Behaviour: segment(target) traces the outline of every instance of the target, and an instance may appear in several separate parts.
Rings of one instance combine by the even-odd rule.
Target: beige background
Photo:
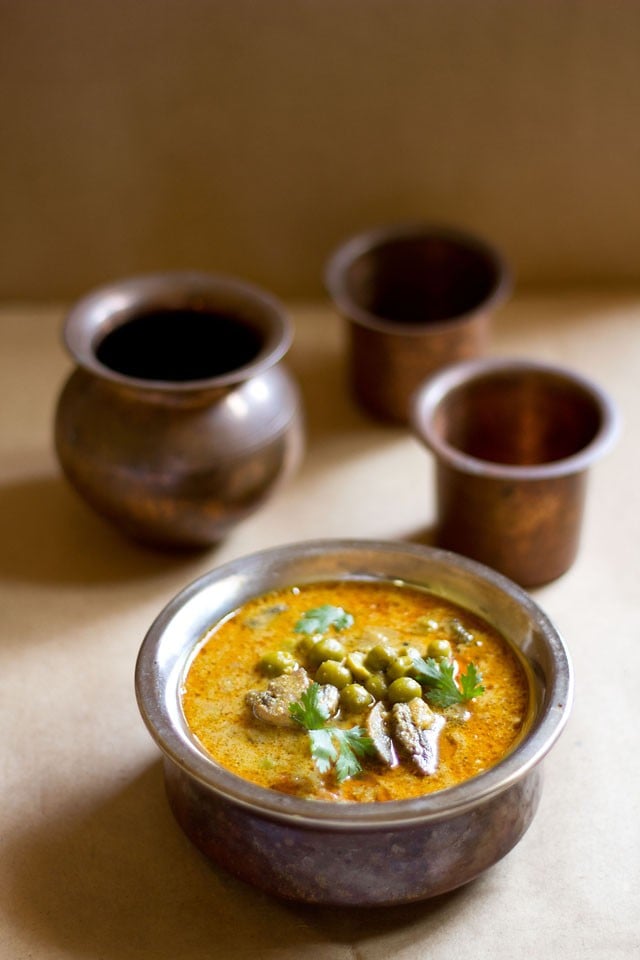
[[[104,280],[134,272],[185,266],[234,272],[264,284],[284,296],[317,296],[326,253],[345,235],[378,222],[415,217],[455,222],[488,235],[509,254],[521,283],[639,281],[640,275],[640,3],[630,0],[191,0],[0,0],[0,298],[71,297]]]
[[[297,335],[288,362],[302,385],[308,421],[308,452],[297,476],[217,548],[195,556],[164,555],[129,543],[82,504],[62,478],[51,448],[51,419],[58,392],[71,367],[54,334],[64,311],[52,305],[0,307],[0,728],[0,958],[8,960],[520,960],[637,960],[639,953],[640,842],[638,736],[640,497],[640,423],[636,415],[640,362],[640,296],[607,294],[515,297],[497,319],[492,351],[570,363],[610,391],[625,421],[617,446],[591,470],[581,552],[567,575],[533,594],[566,638],[575,666],[576,699],[568,727],[546,760],[542,804],[526,836],[498,865],[460,891],[428,902],[386,910],[316,909],[275,901],[205,862],[177,828],[165,800],[158,751],[144,727],[135,703],[133,676],[136,654],[150,622],[173,595],[212,566],[278,543],[326,536],[430,540],[434,518],[433,464],[424,449],[403,429],[382,427],[362,416],[350,403],[345,388],[341,324],[328,307],[291,304]]]
[[[638,386],[640,343],[640,2],[622,0],[0,0],[0,730],[0,958],[17,960],[425,960],[540,958],[544,960],[631,960],[639,955],[640,846],[637,677],[640,673],[638,582],[640,530]],[[330,249],[347,234],[375,223],[417,217],[455,222],[485,234],[504,249],[521,283],[498,317],[491,350],[569,364],[607,388],[622,411],[623,431],[615,450],[592,470],[581,554],[568,574],[534,594],[568,640],[576,669],[576,701],[568,729],[545,762],[546,785],[532,829],[506,858],[475,882],[448,897],[387,912],[318,910],[276,902],[204,862],[177,829],[164,799],[158,754],[138,715],[133,689],[134,660],[146,628],[172,595],[213,565],[277,543],[323,536],[429,540],[435,513],[430,459],[405,430],[377,426],[353,408],[345,391],[342,327],[320,298],[322,265]],[[297,332],[289,362],[304,391],[309,447],[299,475],[217,548],[195,557],[167,557],[128,543],[89,511],[65,484],[52,451],[51,424],[58,392],[72,365],[57,335],[69,299],[117,275],[184,266],[232,272],[264,284],[289,300]]]

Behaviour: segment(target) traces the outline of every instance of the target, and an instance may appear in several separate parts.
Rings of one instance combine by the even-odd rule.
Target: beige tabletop
[[[38,305],[5,306],[0,312],[0,571],[2,730],[0,833],[1,958],[11,960],[170,958],[174,960],[273,958],[316,960],[444,960],[521,957],[613,960],[640,956],[640,772],[639,756],[640,597],[640,294],[599,293],[517,295],[498,316],[491,351],[560,362],[596,379],[613,396],[623,417],[623,431],[613,451],[591,469],[582,547],[575,565],[561,579],[533,594],[567,640],[576,670],[576,700],[569,726],[545,762],[545,786],[539,812],[527,834],[510,854],[479,879],[453,894],[402,908],[368,910],[313,908],[279,902],[237,881],[204,860],[177,829],[164,798],[159,756],[138,715],[133,688],[134,661],[144,633],[157,612],[181,587],[214,565],[264,546],[325,536],[403,539],[426,538],[435,517],[430,457],[404,429],[377,426],[352,407],[345,388],[341,325],[328,306],[291,306],[297,334],[289,365],[300,379],[307,409],[308,449],[299,474],[217,549],[185,558],[150,551],[128,542],[85,507],[62,479],[52,448],[52,418],[58,391],[72,366],[58,338],[64,309]]]

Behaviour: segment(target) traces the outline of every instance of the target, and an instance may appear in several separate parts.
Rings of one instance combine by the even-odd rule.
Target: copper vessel
[[[89,505],[128,534],[152,544],[180,547],[200,547],[220,541],[232,527],[257,509],[299,462],[304,442],[299,388],[282,363],[292,340],[292,324],[280,303],[266,292],[235,278],[191,272],[172,272],[126,279],[90,293],[72,307],[64,326],[64,341],[77,365],[60,394],[55,417],[55,448],[67,479]]]
[[[618,419],[614,405],[603,389],[574,371],[533,361],[496,358],[459,363],[429,378],[416,394],[413,412],[414,433],[435,456],[437,513],[437,537],[439,545],[481,561],[524,586],[534,587],[556,579],[572,565],[579,547],[589,466],[611,446],[617,432]]]
[[[240,878],[279,897],[308,903],[347,906],[397,905],[436,896],[468,882],[492,866],[516,845],[533,821],[543,789],[543,760],[562,732],[570,713],[573,695],[573,672],[566,647],[552,623],[523,590],[492,570],[454,554],[413,544],[362,540],[324,540],[285,545],[233,560],[205,574],[174,597],[151,624],[140,650],[136,667],[136,693],[141,714],[163,757],[166,791],[173,812],[182,829],[202,853]],[[535,717],[525,738],[497,765],[457,786],[406,800],[364,803],[339,803],[285,794],[252,783],[230,772],[210,757],[187,727],[181,705],[181,688],[194,649],[211,625],[238,608],[251,597],[281,586],[327,580],[359,579],[407,582],[447,597],[489,621],[518,647],[532,666],[535,678]]]
[[[380,420],[402,423],[409,422],[413,392],[429,373],[453,362],[478,356],[486,350],[491,316],[510,290],[510,272],[501,254],[484,240],[449,227],[412,223],[378,228],[350,238],[333,253],[326,267],[326,285],[333,302],[346,321],[349,384],[355,400],[367,413]]]

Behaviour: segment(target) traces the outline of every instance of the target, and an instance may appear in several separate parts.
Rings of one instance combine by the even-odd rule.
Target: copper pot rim
[[[511,269],[501,252],[489,241],[478,235],[458,227],[431,221],[404,221],[376,227],[356,233],[337,246],[326,262],[324,273],[325,287],[336,307],[350,321],[369,330],[416,338],[431,333],[437,334],[468,323],[478,316],[496,310],[510,295],[513,284]],[[449,242],[480,254],[494,269],[495,281],[489,293],[472,308],[441,320],[418,323],[405,323],[386,320],[363,307],[350,296],[346,282],[347,272],[356,259],[379,247],[398,241],[422,238]]]
[[[434,455],[440,462],[462,473],[490,478],[519,481],[539,481],[573,475],[583,472],[598,459],[608,453],[617,440],[621,427],[620,413],[611,396],[602,387],[586,376],[568,367],[528,358],[516,357],[474,358],[451,364],[430,375],[414,392],[411,405],[410,422],[414,434]],[[498,463],[474,457],[455,447],[442,438],[435,425],[437,411],[450,392],[464,385],[496,375],[500,376],[519,372],[538,374],[570,384],[591,400],[600,417],[600,425],[590,442],[570,456],[540,464],[519,465]]]
[[[442,549],[402,542],[334,539],[291,543],[266,549],[232,560],[199,577],[176,595],[159,614],[147,632],[140,649],[135,668],[135,692],[142,719],[165,758],[220,799],[249,811],[252,815],[285,823],[292,827],[350,832],[362,830],[401,829],[436,823],[469,813],[510,789],[533,771],[548,753],[566,726],[573,701],[573,669],[566,645],[551,621],[524,589],[497,572],[473,560]],[[455,787],[407,800],[362,804],[303,799],[269,790],[236,776],[208,757],[188,729],[179,705],[179,689],[186,665],[206,630],[190,639],[187,650],[179,652],[167,637],[180,626],[181,637],[189,620],[189,608],[201,605],[207,592],[219,584],[240,582],[269,565],[276,571],[286,558],[308,558],[320,554],[339,555],[346,552],[350,557],[374,553],[382,561],[400,551],[408,561],[412,558],[452,566],[462,574],[480,581],[518,606],[541,635],[554,668],[532,726],[521,742],[499,764]]]
[[[65,317],[63,328],[63,342],[67,350],[81,368],[107,381],[147,392],[170,390],[175,393],[184,394],[229,387],[242,383],[279,362],[288,351],[293,340],[293,325],[287,310],[279,299],[263,288],[244,279],[227,274],[194,270],[172,270],[128,276],[93,289],[73,304]],[[206,378],[183,381],[145,379],[120,373],[100,362],[96,355],[96,347],[102,338],[121,323],[129,319],[142,309],[188,308],[193,301],[186,299],[198,297],[229,298],[261,314],[269,324],[261,349],[251,361],[226,373]],[[217,309],[212,301],[209,310]]]

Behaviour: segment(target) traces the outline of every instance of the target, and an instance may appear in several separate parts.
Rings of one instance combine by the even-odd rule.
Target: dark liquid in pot
[[[159,310],[137,315],[111,331],[98,345],[96,356],[101,363],[115,372],[140,379],[179,382],[207,379],[231,372],[249,363],[256,358],[264,342],[260,334],[239,317],[222,313],[191,310]]]

